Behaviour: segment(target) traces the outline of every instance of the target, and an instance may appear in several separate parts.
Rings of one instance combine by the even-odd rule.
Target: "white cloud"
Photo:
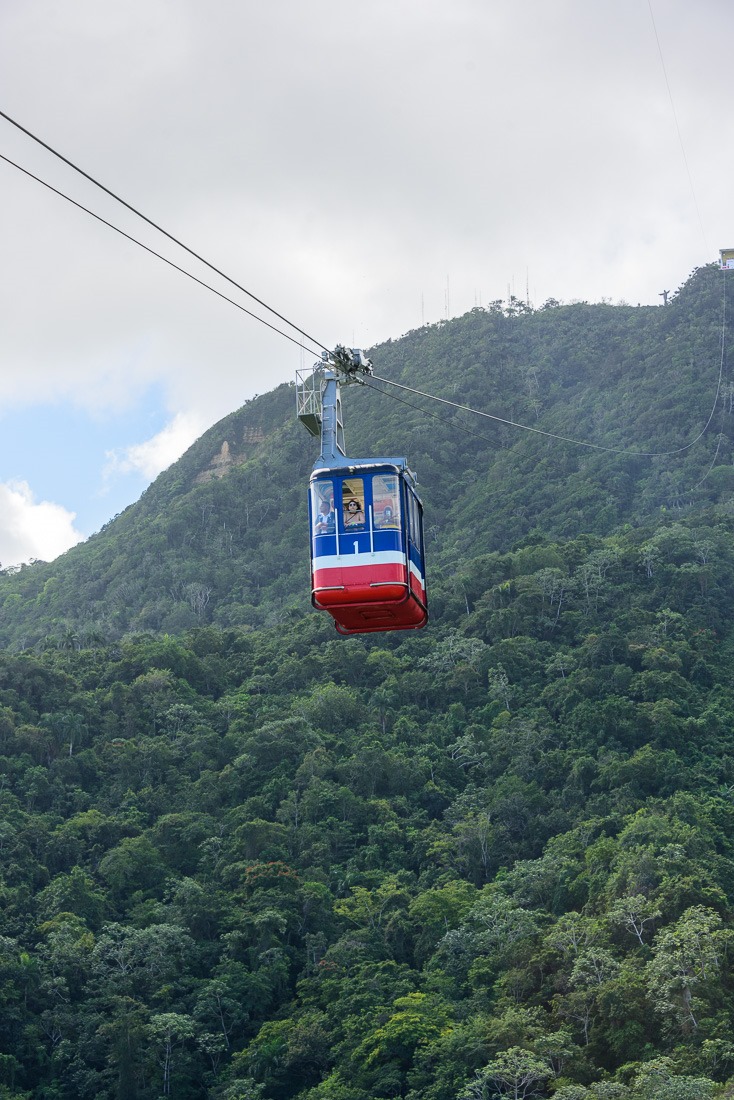
[[[75,513],[67,511],[63,506],[47,501],[37,502],[29,485],[23,481],[0,483],[0,561],[4,567],[14,566],[34,558],[48,561],[52,560],[82,540],[84,536],[74,528]]]
[[[95,415],[134,409],[149,391],[182,417],[156,439],[109,455],[108,478],[124,470],[154,476],[192,440],[175,441],[189,415],[206,427],[310,363],[319,341],[367,346],[513,293],[540,305],[548,298],[659,304],[661,290],[678,288],[694,266],[713,260],[730,235],[734,143],[725,141],[731,109],[721,87],[734,31],[734,5],[723,0],[669,0],[653,9],[632,0],[609,4],[572,0],[489,3],[485,0],[379,0],[358,6],[337,0],[283,0],[270,6],[253,0],[130,0],[123,6],[84,0],[63,7],[51,0],[5,0],[0,5],[0,101],[9,114],[313,336],[306,353],[2,162],[0,404],[5,414],[37,402],[78,405]],[[2,153],[255,314],[261,308],[1,119]],[[87,448],[68,498],[85,515],[88,470],[99,461]],[[0,476],[34,479],[22,457],[0,440]],[[139,439],[154,430],[141,412]]]
[[[142,443],[132,445],[121,450],[108,451],[106,455],[107,461],[105,475],[108,479],[116,474],[138,473],[150,481],[178,459],[203,431],[205,425],[195,415],[188,413],[178,413],[174,419],[152,438]]]

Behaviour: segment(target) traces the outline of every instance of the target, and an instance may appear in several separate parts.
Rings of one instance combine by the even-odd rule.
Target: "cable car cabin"
[[[314,607],[330,612],[340,633],[347,634],[421,628],[428,619],[423,544],[422,505],[415,491],[413,478],[408,469],[389,462],[359,462],[354,464],[316,468],[311,475],[309,497],[311,528],[312,602]]]
[[[415,480],[404,458],[380,457],[354,459],[346,456],[341,411],[340,385],[361,382],[372,372],[371,364],[362,351],[338,346],[333,353],[322,352],[322,359],[309,374],[297,372],[297,415],[312,435],[321,435],[321,452],[310,478],[309,507],[311,530],[312,605],[330,613],[341,635],[421,628],[428,620],[421,502],[415,490]]]
[[[724,249],[720,250],[720,266],[721,270],[734,270],[734,248]]]

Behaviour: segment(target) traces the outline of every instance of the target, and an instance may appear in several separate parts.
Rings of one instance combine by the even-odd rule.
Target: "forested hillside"
[[[653,459],[578,448],[435,406],[442,423],[362,389],[345,399],[350,452],[406,452],[420,475],[429,534],[431,622],[425,631],[343,639],[308,605],[304,486],[314,446],[292,417],[293,389],[280,386],[218,425],[105,531],[50,565],[37,564],[1,578],[3,651],[0,655],[0,1096],[10,1100],[379,1100],[486,1100],[536,1096],[570,1100],[690,1100],[734,1096],[734,752],[734,508],[729,375],[724,361],[724,383],[708,433],[691,449]],[[702,431],[714,404],[721,361],[723,276],[708,267],[694,275],[667,308],[577,305],[483,310],[374,349],[376,373],[463,404],[604,446],[675,452]]]
[[[487,550],[507,550],[526,536],[573,537],[584,532],[606,536],[626,521],[635,524],[730,500],[734,489],[731,434],[731,387],[728,381],[707,434],[694,446],[681,452],[705,427],[715,399],[720,368],[725,276],[711,265],[695,273],[666,308],[549,303],[537,312],[514,300],[505,310],[499,303],[444,324],[429,326],[371,350],[376,374],[451,401],[602,447],[673,454],[647,458],[576,446],[477,417],[392,389],[389,397],[355,386],[344,392],[347,447],[352,455],[406,454],[418,474],[434,571],[450,569]],[[90,638],[113,640],[132,630],[174,632],[208,623],[222,627],[271,625],[307,611],[308,558],[305,484],[319,448],[295,418],[295,389],[285,385],[250,402],[212,428],[131,507],[96,536],[50,565],[38,564],[0,579],[0,644],[23,649],[40,643],[73,645]]]

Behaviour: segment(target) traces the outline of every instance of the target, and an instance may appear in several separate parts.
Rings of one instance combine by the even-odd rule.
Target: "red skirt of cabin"
[[[406,568],[399,564],[386,564],[378,566],[357,566],[342,568],[314,569],[312,600],[315,607],[329,612],[335,620],[338,630],[342,633],[361,633],[394,629],[417,629],[426,624],[425,590],[418,577],[411,572],[408,577]]]

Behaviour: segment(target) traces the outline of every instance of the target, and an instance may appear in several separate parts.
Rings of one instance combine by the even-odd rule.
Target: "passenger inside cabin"
[[[346,527],[361,525],[365,524],[365,515],[360,503],[357,499],[350,499],[344,508],[344,523]]]
[[[315,525],[315,534],[329,534],[335,532],[335,513],[330,502],[325,499],[320,502],[319,511]]]
[[[387,504],[383,510],[379,525],[381,528],[393,528],[397,527],[397,523],[395,521],[392,507]]]

